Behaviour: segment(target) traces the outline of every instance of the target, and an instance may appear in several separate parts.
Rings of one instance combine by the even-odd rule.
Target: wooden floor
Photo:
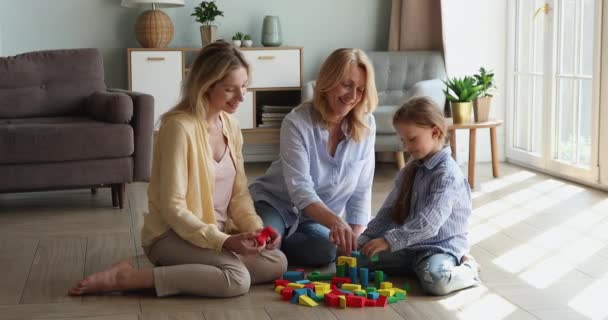
[[[125,210],[111,208],[110,190],[106,189],[93,196],[86,190],[0,195],[0,319],[330,319],[600,319],[608,317],[605,295],[608,288],[608,198],[606,193],[505,164],[501,164],[502,178],[492,179],[490,165],[477,164],[478,188],[473,192],[475,210],[471,222],[472,252],[482,265],[483,285],[440,298],[423,296],[412,279],[390,279],[400,285],[407,280],[414,286],[408,300],[384,308],[348,309],[310,308],[281,302],[269,285],[255,286],[248,295],[230,299],[210,299],[191,297],[156,298],[152,292],[144,292],[75,298],[66,296],[67,289],[85,275],[104,269],[120,259],[135,256],[139,267],[151,266],[140,249],[139,233],[147,204],[145,183],[129,184]],[[378,208],[392,186],[395,168],[387,164],[377,168],[373,193],[374,211]],[[251,178],[261,174],[268,164],[254,164],[247,167]]]

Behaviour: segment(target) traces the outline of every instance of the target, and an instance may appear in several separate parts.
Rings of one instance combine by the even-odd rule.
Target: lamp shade
[[[184,0],[122,0],[121,2],[121,6],[128,7],[135,7],[143,5],[152,4],[153,4],[158,7],[177,7],[184,6]]]

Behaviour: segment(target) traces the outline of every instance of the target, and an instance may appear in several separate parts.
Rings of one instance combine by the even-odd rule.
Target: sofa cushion
[[[52,50],[26,53],[10,57],[0,57],[0,118],[24,118],[84,115],[82,107],[85,100],[92,92],[105,90],[104,71],[100,52],[96,49],[70,49],[68,50]]]
[[[116,92],[99,91],[94,93],[86,99],[85,108],[89,116],[95,119],[112,123],[129,123],[133,115],[133,101],[127,94]]]
[[[398,107],[397,105],[379,105],[374,112],[374,116],[376,121],[376,134],[393,134],[396,132],[393,126],[393,116],[396,111]]]
[[[134,150],[133,129],[129,124],[113,124],[80,117],[51,117],[46,118],[0,119],[0,164],[31,163],[39,163],[78,160],[102,159],[124,157],[132,155]]]

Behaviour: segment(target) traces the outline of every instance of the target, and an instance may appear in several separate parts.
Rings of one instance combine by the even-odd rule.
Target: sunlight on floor
[[[494,192],[504,188],[510,185],[523,181],[532,177],[536,176],[536,174],[531,172],[525,171],[520,171],[520,172],[495,179],[481,184],[478,190],[474,191],[472,194],[472,198],[474,199],[486,194]]]
[[[455,294],[443,299],[438,302],[448,310],[455,310],[460,309],[469,305],[480,299],[484,295],[488,292],[488,288],[482,285],[477,287],[467,289],[460,291]]]
[[[467,306],[460,312],[457,315],[459,319],[489,319],[488,315],[491,315],[491,319],[499,320],[505,318],[518,309],[516,306],[499,295],[491,293],[484,296],[482,298]]]
[[[608,278],[604,277],[595,282],[577,294],[568,304],[571,308],[592,319],[602,319],[608,316],[608,308],[605,303],[605,298],[606,288],[608,288]]]

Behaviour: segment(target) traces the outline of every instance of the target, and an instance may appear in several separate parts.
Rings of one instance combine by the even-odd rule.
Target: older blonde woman
[[[371,191],[374,169],[375,122],[372,113],[378,104],[373,68],[366,55],[360,49],[338,49],[329,56],[321,67],[313,100],[302,104],[292,111],[283,121],[280,137],[280,159],[272,163],[265,175],[254,181],[250,187],[257,211],[266,225],[271,225],[284,237],[281,249],[286,255],[290,264],[301,265],[325,265],[335,260],[337,248],[346,255],[356,248],[357,238],[364,230],[371,214]]]
[[[193,65],[185,84],[183,98],[176,107],[162,117],[160,129],[154,150],[152,174],[148,191],[149,211],[145,218],[142,233],[142,242],[146,255],[157,267],[137,270],[128,261],[124,261],[107,270],[91,275],[78,283],[68,292],[73,295],[102,292],[154,288],[158,296],[189,294],[205,296],[228,297],[247,293],[251,284],[270,281],[277,278],[286,270],[287,264],[284,254],[277,249],[281,237],[274,232],[267,246],[257,247],[255,239],[263,225],[256,213],[247,186],[242,154],[242,137],[238,125],[231,117],[243,100],[249,76],[249,67],[239,50],[226,42],[217,42],[203,48]]]

